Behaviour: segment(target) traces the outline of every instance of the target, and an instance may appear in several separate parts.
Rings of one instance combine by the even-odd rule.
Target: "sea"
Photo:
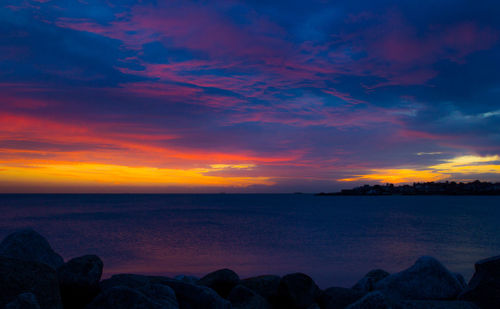
[[[54,250],[63,256],[65,260],[87,254],[97,254],[104,262],[104,278],[119,273],[130,273],[174,276],[182,274],[200,276],[221,268],[231,268],[243,278],[266,274],[283,275],[296,272],[308,273],[322,289],[333,286],[351,287],[369,270],[380,268],[393,273],[409,267],[422,255],[437,257],[450,271],[462,273],[468,281],[474,270],[474,261],[500,254],[500,196],[318,196],[306,194],[41,194],[0,194],[0,239],[21,228],[33,228],[47,238]]]

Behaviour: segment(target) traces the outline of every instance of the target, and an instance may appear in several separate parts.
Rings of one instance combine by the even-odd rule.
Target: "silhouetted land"
[[[477,181],[466,183],[458,182],[437,182],[415,183],[412,185],[405,185],[395,186],[394,184],[378,185],[366,185],[350,189],[344,189],[339,192],[331,193],[325,193],[323,192],[316,195],[500,195],[500,183],[483,182],[476,180]]]

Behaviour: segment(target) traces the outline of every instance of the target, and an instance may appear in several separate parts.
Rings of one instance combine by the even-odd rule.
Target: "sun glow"
[[[362,180],[377,181],[381,183],[396,183],[427,182],[443,180],[455,176],[479,174],[500,174],[500,156],[496,155],[490,156],[481,156],[469,155],[467,156],[461,156],[446,160],[442,163],[426,167],[421,170],[406,168],[382,169],[371,169],[368,173],[347,178],[339,179],[339,181],[358,181]]]
[[[158,187],[163,186],[202,187],[247,187],[253,185],[271,185],[275,183],[267,177],[252,177],[230,176],[225,177],[208,175],[206,173],[223,169],[221,166],[214,168],[177,169],[146,167],[135,167],[106,164],[83,163],[79,164],[71,163],[60,163],[56,164],[42,164],[27,166],[0,166],[0,182],[4,182],[47,185],[80,185],[127,186]]]

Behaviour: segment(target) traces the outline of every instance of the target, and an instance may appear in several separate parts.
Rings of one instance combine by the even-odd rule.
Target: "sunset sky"
[[[366,183],[411,183],[417,181],[475,180],[500,181],[500,2],[448,0],[420,1],[273,1],[3,0],[0,4],[0,192],[310,192],[333,191]]]

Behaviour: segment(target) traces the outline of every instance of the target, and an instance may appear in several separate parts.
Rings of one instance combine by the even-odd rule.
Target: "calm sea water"
[[[371,269],[382,268],[392,272],[408,267],[421,255],[431,255],[441,260],[450,270],[463,273],[468,279],[473,271],[473,263],[479,259],[500,254],[500,197],[404,196],[355,197],[343,196],[320,197],[309,195],[132,195],[0,195],[0,238],[19,228],[31,227],[42,233],[65,259],[91,253],[99,255],[105,263],[105,277],[117,273],[136,273],[165,275],[190,274],[200,276],[217,269],[227,267],[233,269],[243,277],[261,274],[307,273],[323,288],[331,286],[350,286]]]

